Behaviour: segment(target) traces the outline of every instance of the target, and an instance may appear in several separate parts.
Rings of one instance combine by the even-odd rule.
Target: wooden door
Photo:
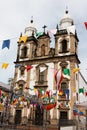
[[[21,110],[16,110],[15,117],[15,123],[16,125],[21,123],[21,112],[22,114]]]

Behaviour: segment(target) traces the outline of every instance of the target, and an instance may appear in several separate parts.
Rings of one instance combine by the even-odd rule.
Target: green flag
[[[36,35],[37,38],[43,34],[43,32],[38,32]]]
[[[83,93],[84,95],[84,88],[79,88],[79,93]]]
[[[63,69],[63,73],[66,75],[69,75],[70,77],[70,70],[68,69]]]

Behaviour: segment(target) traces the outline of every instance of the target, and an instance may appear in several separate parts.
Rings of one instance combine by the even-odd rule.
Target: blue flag
[[[3,43],[2,48],[3,50],[6,46],[9,50],[10,46],[10,40],[8,39],[9,40],[4,40]]]
[[[22,66],[20,64],[16,64],[15,67],[16,68]]]

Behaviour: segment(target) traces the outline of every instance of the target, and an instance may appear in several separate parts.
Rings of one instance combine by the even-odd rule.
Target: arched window
[[[23,84],[19,84],[19,88],[21,89],[18,90],[18,94],[21,95],[23,94]]]
[[[45,56],[45,45],[42,45],[41,48],[41,56]]]
[[[67,52],[67,41],[64,39],[62,42],[62,52]]]
[[[63,94],[64,97],[66,92],[67,87],[67,83],[66,82],[62,82],[61,85],[61,87]]]
[[[42,83],[44,82],[45,71],[43,71],[39,73],[39,82]]]
[[[21,66],[20,69],[20,76],[23,76],[25,71],[25,67],[23,66]]]
[[[21,51],[21,56],[22,58],[26,58],[27,56],[27,50],[28,48],[26,46],[22,48]]]
[[[37,74],[36,81],[36,85],[45,85],[46,87],[47,83],[47,78],[48,70],[48,66],[44,64],[39,64],[36,68],[36,76]]]
[[[18,95],[22,95],[23,93],[23,84],[18,84],[18,88],[20,89],[16,90],[15,89],[15,93]]]

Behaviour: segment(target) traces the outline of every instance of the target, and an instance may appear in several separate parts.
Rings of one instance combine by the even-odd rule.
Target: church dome
[[[37,30],[34,24],[33,20],[31,20],[28,27],[25,28],[25,35],[30,36],[32,36],[32,33],[35,37],[36,36]]]
[[[68,13],[68,11],[66,11],[63,17],[60,22],[60,29],[66,29],[68,27],[73,25],[74,23],[72,19]]]

